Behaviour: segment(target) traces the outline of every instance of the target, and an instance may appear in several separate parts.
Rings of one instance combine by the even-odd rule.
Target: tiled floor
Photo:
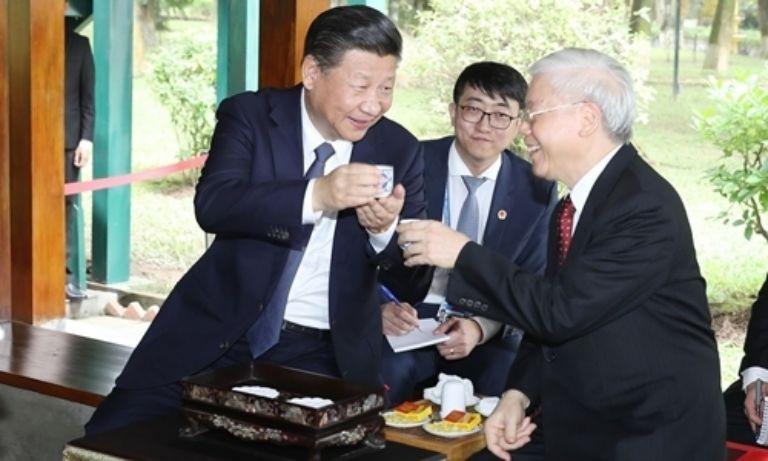
[[[131,347],[135,347],[148,328],[150,323],[136,320],[130,320],[102,315],[77,319],[59,319],[50,321],[40,325],[44,328],[60,331],[101,340]]]

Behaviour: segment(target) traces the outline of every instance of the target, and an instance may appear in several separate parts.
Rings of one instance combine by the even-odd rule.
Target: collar
[[[461,158],[458,152],[454,140],[451,144],[449,151],[448,166],[448,176],[473,176],[469,169]],[[500,171],[502,163],[502,155],[499,155],[495,162],[488,167],[479,177],[484,177],[491,181],[496,181]]]
[[[570,196],[576,210],[582,210],[594,185],[598,178],[612,158],[613,158],[621,147],[621,145],[618,145],[607,154],[584,175],[574,186],[570,192]]]

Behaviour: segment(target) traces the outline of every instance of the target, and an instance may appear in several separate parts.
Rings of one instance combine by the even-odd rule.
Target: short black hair
[[[525,97],[528,89],[528,85],[524,77],[516,70],[510,66],[497,62],[485,61],[471,64],[464,69],[458,77],[453,90],[453,102],[458,104],[460,98],[467,86],[477,89],[491,97],[500,96],[508,100],[513,100],[518,102],[520,109],[525,108]]]
[[[378,10],[367,6],[357,5],[332,8],[323,12],[311,23],[305,39],[304,56],[312,55],[323,71],[338,65],[343,54],[347,51],[355,49],[373,53],[379,56],[393,56],[400,60],[402,48],[402,38],[398,30],[392,21]]]

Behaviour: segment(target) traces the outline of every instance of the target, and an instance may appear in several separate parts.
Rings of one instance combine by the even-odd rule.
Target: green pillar
[[[374,8],[386,15],[388,14],[388,0],[347,0],[347,5],[366,5],[370,7]]]
[[[132,82],[133,0],[99,0],[94,3],[94,54],[96,73],[96,106],[93,174],[95,178],[129,173],[131,166]],[[93,193],[93,238],[92,242],[93,278],[98,282],[113,283],[127,281],[130,275],[130,186],[122,186]]]
[[[218,0],[218,31],[217,54],[217,102],[229,96],[244,91],[258,89],[259,67],[259,16],[260,0]]]

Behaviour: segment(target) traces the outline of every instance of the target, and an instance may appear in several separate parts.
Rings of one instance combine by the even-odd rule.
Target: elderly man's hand
[[[525,417],[525,409],[529,401],[525,395],[514,389],[505,392],[496,408],[484,424],[484,431],[487,447],[494,455],[506,461],[511,459],[509,451],[517,449],[529,442],[532,432],[538,427],[531,421],[530,417]]]
[[[405,190],[403,186],[399,184],[394,187],[392,192],[389,196],[382,198],[376,198],[369,200],[366,204],[356,207],[356,214],[361,225],[372,233],[377,234],[386,231],[399,215],[404,205],[405,194]]]
[[[753,432],[755,432],[757,427],[762,424],[762,416],[755,406],[756,382],[752,382],[747,387],[745,392],[746,396],[744,403],[744,413],[747,418]],[[762,387],[764,396],[768,395],[768,385],[764,384]]]
[[[398,242],[404,250],[405,265],[410,267],[418,265],[431,265],[449,269],[453,268],[460,252],[466,243],[470,241],[467,236],[454,230],[440,222],[427,220],[418,220],[400,224],[396,229],[399,235]]]

